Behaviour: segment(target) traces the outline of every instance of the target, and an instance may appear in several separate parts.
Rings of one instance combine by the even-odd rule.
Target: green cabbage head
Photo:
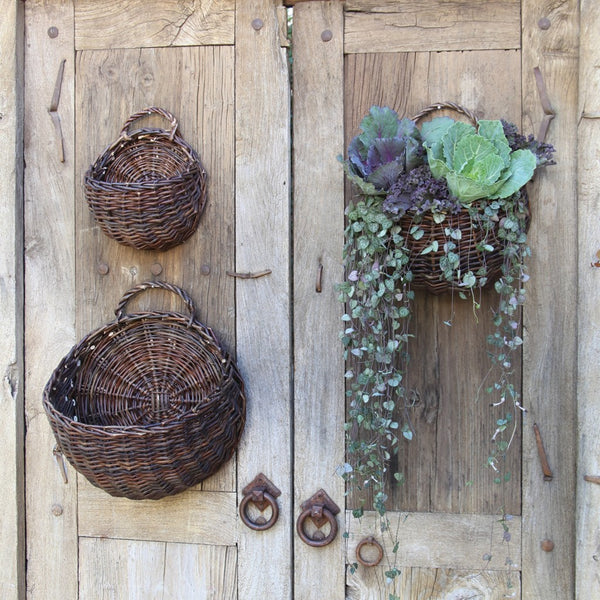
[[[536,167],[536,157],[530,150],[522,149],[512,151],[504,134],[501,120],[480,120],[476,129],[473,125],[453,120],[448,117],[439,117],[423,124],[421,130],[423,144],[426,149],[429,166],[434,177],[438,179],[445,178],[452,194],[465,206],[476,200],[484,198],[492,199],[507,198],[516,192],[532,178]]]

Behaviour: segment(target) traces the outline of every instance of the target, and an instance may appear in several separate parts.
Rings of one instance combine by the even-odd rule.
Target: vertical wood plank
[[[578,112],[580,116],[578,131],[578,241],[579,253],[578,270],[579,280],[577,313],[578,317],[578,372],[577,381],[579,438],[577,478],[577,504],[576,597],[582,600],[588,596],[589,591],[600,589],[600,571],[598,559],[600,548],[600,525],[597,518],[600,513],[600,485],[584,480],[584,476],[600,476],[600,439],[598,435],[600,424],[600,413],[598,409],[598,391],[600,387],[600,373],[597,360],[600,355],[600,313],[598,306],[600,287],[600,269],[597,265],[600,260],[600,178],[598,174],[598,158],[600,154],[600,73],[598,67],[600,63],[600,44],[597,37],[600,27],[600,12],[594,0],[584,0],[580,5],[579,103]]]
[[[251,0],[237,3],[236,23],[236,267],[238,272],[256,272],[270,269],[272,274],[260,278],[236,280],[236,312],[238,364],[245,381],[248,399],[246,428],[239,450],[238,487],[241,491],[261,471],[283,492],[278,500],[281,508],[278,521],[273,528],[263,532],[252,531],[240,524],[238,598],[291,598],[291,446],[290,291],[290,206],[290,117],[288,69],[286,53],[280,46],[277,2],[270,0]]]
[[[24,7],[22,2],[12,0],[5,4],[4,14],[0,24],[0,47],[3,51],[0,66],[0,171],[0,196],[3,200],[0,204],[0,304],[2,311],[0,322],[0,370],[2,381],[0,388],[0,440],[2,440],[3,458],[0,464],[0,495],[3,499],[3,514],[0,523],[0,538],[3,542],[0,552],[0,596],[8,600],[22,598],[25,592],[24,466],[23,355],[23,274],[23,157],[23,19]]]
[[[343,153],[343,8],[340,2],[309,2],[295,6],[292,45],[294,53],[294,262],[294,377],[295,519],[302,511],[301,505],[322,487],[343,511],[338,516],[341,532],[344,528],[344,484],[335,469],[344,462],[344,365],[339,335],[342,311],[335,285],[344,279],[341,258],[343,242],[344,177],[342,168],[336,157]],[[342,598],[344,591],[344,567],[342,557],[342,533],[329,545],[322,548],[309,547],[295,536],[295,599],[315,598],[315,582],[319,582],[318,595],[324,598]]]
[[[73,7],[69,0],[48,2],[40,0],[25,4],[26,31],[25,72],[31,76],[26,77],[25,96],[25,270],[26,417],[26,492],[26,507],[28,536],[27,569],[27,587],[29,600],[74,600],[77,596],[77,525],[76,476],[68,466],[68,484],[64,483],[52,452],[55,442],[41,404],[43,388],[58,362],[75,342],[75,258],[73,209],[74,119]],[[64,141],[64,163],[60,159],[61,143],[48,110],[53,96],[60,64],[66,60],[58,110]],[[47,30],[56,27],[59,36],[50,37]]]
[[[547,140],[557,148],[557,164],[540,173],[531,191],[532,205],[530,279],[524,311],[524,404],[528,411],[525,417],[523,433],[523,599],[556,598],[572,598],[574,594],[575,518],[577,326],[577,192],[576,188],[578,63],[578,2],[574,0],[558,3],[548,0],[522,0],[524,129],[536,132],[544,115],[532,69],[539,66],[552,107],[557,115],[550,125]],[[544,482],[533,431],[534,422],[539,426],[554,478]],[[548,554],[539,547],[544,538],[554,541],[554,550]],[[542,28],[538,25],[541,18],[548,19]]]

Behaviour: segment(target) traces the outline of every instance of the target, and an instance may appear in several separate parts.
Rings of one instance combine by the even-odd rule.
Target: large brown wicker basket
[[[187,240],[196,231],[206,200],[206,187],[207,175],[197,154],[177,132],[178,122],[172,114],[162,108],[150,107],[132,115],[125,123],[117,140],[105,149],[86,173],[84,180],[84,190],[89,207],[103,232],[120,243],[139,249],[151,249],[166,250]],[[138,119],[149,114],[157,114],[170,121],[171,131],[154,128],[144,128],[129,132],[130,126]]]
[[[63,358],[44,389],[43,403],[60,451],[66,456],[70,463],[92,483],[114,496],[124,496],[131,499],[155,499],[178,493],[210,476],[231,457],[238,443],[245,424],[245,398],[242,379],[232,359],[220,346],[211,330],[196,320],[194,306],[189,296],[178,287],[162,282],[146,282],[135,287],[124,295],[117,308],[115,321],[87,335]],[[161,288],[175,293],[185,301],[191,316],[175,312],[145,312],[125,314],[125,306],[133,296],[151,288]]]
[[[442,223],[436,223],[430,213],[423,214],[419,227],[426,233],[416,241],[411,235],[407,236],[411,259],[410,267],[413,274],[412,288],[425,289],[435,294],[442,294],[458,287],[456,282],[446,280],[440,267],[440,259],[445,255],[444,246],[448,240],[446,229],[460,229],[462,236],[460,240],[452,240],[457,246],[456,252],[460,258],[458,269],[463,274],[471,271],[475,274],[485,266],[487,276],[486,287],[499,278],[504,260],[501,250],[501,242],[496,238],[497,229],[487,231],[470,217],[468,210],[464,209],[453,215],[449,214]],[[473,125],[477,125],[477,118],[470,110],[451,102],[442,102],[428,106],[411,118],[416,122],[438,110],[449,109],[464,115]],[[410,231],[414,217],[407,213],[400,221],[404,231]],[[423,250],[430,247],[434,241],[438,241],[438,250],[422,254]],[[483,242],[495,247],[493,251],[485,252],[480,249]]]

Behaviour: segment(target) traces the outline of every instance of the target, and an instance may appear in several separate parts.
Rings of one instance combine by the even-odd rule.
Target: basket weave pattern
[[[245,399],[242,379],[232,359],[220,346],[211,330],[197,321],[193,315],[193,304],[183,290],[161,282],[149,282],[138,286],[125,295],[117,310],[117,320],[91,333],[78,343],[59,364],[45,388],[43,403],[60,450],[74,467],[92,483],[113,495],[136,499],[155,499],[178,493],[210,476],[231,457],[237,445],[245,423]],[[192,309],[191,317],[175,312],[147,312],[128,315],[124,313],[125,303],[134,295],[146,289],[157,287],[167,289],[180,295]]]
[[[163,109],[150,107],[133,115],[126,121],[118,139],[105,150],[90,167],[84,178],[84,188],[88,205],[103,232],[120,243],[139,249],[151,249],[166,250],[187,240],[196,230],[205,205],[207,175],[196,153],[177,132],[178,123],[174,116]],[[130,132],[129,127],[136,119],[149,114],[157,114],[170,121],[171,131],[153,128],[145,128]]]

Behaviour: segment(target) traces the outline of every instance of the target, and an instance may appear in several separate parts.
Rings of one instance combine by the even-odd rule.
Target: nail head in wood
[[[160,275],[162,273],[163,269],[163,268],[161,264],[157,262],[157,263],[152,264],[150,269],[152,274],[156,276]]]
[[[554,543],[552,540],[548,539],[543,539],[540,545],[541,549],[545,552],[552,552],[554,548]]]
[[[52,26],[48,28],[48,36],[53,39],[57,37],[59,33],[58,27]]]
[[[98,273],[103,276],[108,274],[109,270],[109,266],[105,263],[100,263],[97,268]]]
[[[538,27],[543,30],[547,30],[551,27],[551,22],[549,18],[545,17],[539,19],[538,23]]]
[[[332,40],[333,36],[333,34],[331,30],[324,30],[321,35],[321,38],[323,42],[328,42]]]
[[[254,30],[258,31],[262,28],[264,24],[262,20],[263,19],[257,18],[253,20],[251,24]]]

